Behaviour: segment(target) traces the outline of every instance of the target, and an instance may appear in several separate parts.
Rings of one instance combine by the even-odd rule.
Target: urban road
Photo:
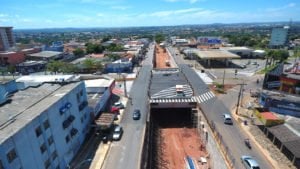
[[[241,128],[239,128],[237,124],[231,125],[225,125],[222,118],[222,114],[231,112],[225,105],[224,105],[222,101],[216,98],[210,99],[210,100],[200,104],[201,109],[206,116],[209,122],[213,121],[215,125],[216,130],[222,135],[222,138],[228,148],[228,152],[233,156],[234,162],[234,168],[243,168],[240,158],[243,155],[250,155],[254,157],[258,162],[262,169],[269,169],[273,168],[264,156],[263,156],[254,144],[251,150],[250,150],[245,146],[244,141],[246,137]],[[200,95],[209,91],[209,88],[197,74],[196,72],[191,69],[188,65],[184,64],[183,60],[177,53],[175,49],[168,47],[169,51],[174,58],[179,68],[186,76],[188,80],[194,91],[194,95]],[[236,99],[238,97],[232,97],[232,99]]]
[[[120,124],[123,128],[124,132],[122,137],[120,141],[113,142],[110,149],[103,166],[104,169],[136,169],[140,168],[140,163],[142,147],[143,140],[146,122],[147,114],[149,110],[148,97],[148,90],[150,82],[152,66],[154,48],[154,44],[150,44],[146,57],[134,83],[131,89],[130,96],[132,99],[132,105],[128,102],[126,109],[121,120]],[[136,121],[132,120],[132,113],[134,109],[141,109],[141,119]]]

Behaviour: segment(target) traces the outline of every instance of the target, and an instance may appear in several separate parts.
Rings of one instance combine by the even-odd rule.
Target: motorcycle
[[[249,139],[245,139],[244,141],[246,146],[250,149],[252,148],[250,142],[250,140]]]

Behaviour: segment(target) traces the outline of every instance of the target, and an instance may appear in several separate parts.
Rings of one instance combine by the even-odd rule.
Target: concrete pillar
[[[207,59],[207,64],[210,68],[211,63],[210,59]]]
[[[230,66],[229,65],[229,61],[230,60],[226,59],[225,60],[226,67]]]

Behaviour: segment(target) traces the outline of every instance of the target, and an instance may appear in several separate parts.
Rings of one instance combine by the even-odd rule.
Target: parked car
[[[133,119],[135,120],[139,120],[141,116],[140,110],[139,109],[135,109],[133,113]]]
[[[120,109],[124,109],[124,104],[121,102],[118,102],[114,103],[113,107],[116,107]]]
[[[228,113],[224,114],[223,113],[224,124],[233,124],[232,119],[230,115],[231,114],[226,114]]]
[[[241,157],[241,160],[246,169],[260,169],[260,168],[257,162],[250,156],[245,155]]]
[[[119,108],[118,107],[114,107],[114,105],[111,109],[111,113],[119,114]]]
[[[123,132],[123,130],[121,126],[117,125],[118,126],[115,126],[113,134],[113,140],[117,141],[121,139]]]

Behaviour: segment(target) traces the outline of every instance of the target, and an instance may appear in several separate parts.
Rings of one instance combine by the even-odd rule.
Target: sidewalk
[[[96,151],[95,155],[89,168],[92,169],[101,169],[103,165],[107,155],[110,149],[110,147],[112,143],[110,140],[107,144],[102,143],[100,144],[99,145]],[[121,109],[120,111],[120,115],[118,115],[118,120],[115,121],[115,124],[119,124],[121,120],[125,109]],[[121,97],[120,100],[125,106],[126,109],[128,99],[125,97]]]
[[[90,169],[101,169],[104,163],[104,161],[109,151],[111,144],[111,142],[106,143],[108,144],[100,144],[98,147],[94,157],[90,166]]]

